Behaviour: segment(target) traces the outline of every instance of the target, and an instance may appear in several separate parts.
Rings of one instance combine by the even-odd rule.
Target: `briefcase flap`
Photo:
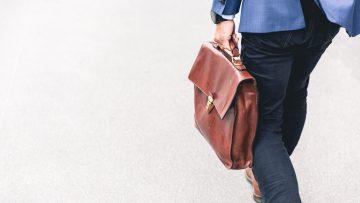
[[[213,97],[213,103],[221,119],[223,118],[230,107],[233,100],[237,91],[238,86],[241,82],[248,81],[255,82],[255,79],[249,74],[247,70],[240,70],[236,68],[231,61],[227,58],[223,52],[215,48],[213,44],[209,42],[205,42],[202,46],[188,76],[189,80],[193,82],[205,95]]]

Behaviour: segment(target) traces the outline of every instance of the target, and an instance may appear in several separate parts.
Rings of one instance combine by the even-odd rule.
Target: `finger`
[[[224,41],[220,46],[222,49],[231,51],[231,47],[230,46],[229,41]]]
[[[239,56],[240,52],[238,48],[236,48],[232,50],[233,57],[234,56]]]
[[[221,38],[219,39],[220,38],[213,40],[219,45],[221,49],[224,49],[231,50],[231,48],[229,42],[230,42],[229,39],[225,38]]]
[[[233,39],[234,43],[238,44],[239,40],[239,39],[238,35],[234,33],[232,36],[232,41]]]
[[[236,44],[232,39],[229,43],[230,49],[233,50],[237,48],[237,45]]]
[[[235,43],[232,39],[230,42],[231,51],[233,55],[234,56],[238,56],[239,55],[239,51],[237,43]]]

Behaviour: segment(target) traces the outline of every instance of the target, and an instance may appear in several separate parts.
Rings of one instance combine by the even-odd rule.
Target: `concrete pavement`
[[[202,42],[211,39],[213,28],[209,18],[210,1],[202,0],[169,1],[77,0],[52,1],[36,0],[31,1],[19,0],[8,1],[0,0],[0,7],[0,177],[0,202],[225,202],[252,202],[251,189],[245,180],[242,171],[228,171],[219,161],[206,142],[193,127],[193,89],[186,77]],[[360,91],[360,38],[348,38],[343,29],[324,55],[312,76],[309,92],[309,112],[302,138],[291,159],[296,170],[303,202],[310,203],[344,202],[349,203],[360,202],[360,154],[358,150],[360,146]]]

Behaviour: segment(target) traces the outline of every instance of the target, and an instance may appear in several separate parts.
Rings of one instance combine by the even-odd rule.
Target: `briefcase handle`
[[[219,44],[213,41],[210,41],[210,42],[213,46],[213,47],[222,52],[227,59],[234,65],[234,67],[241,71],[247,70],[245,69],[247,68],[243,65],[240,54],[237,46],[235,48],[239,54],[235,55],[233,55],[233,50],[224,49],[219,46]]]

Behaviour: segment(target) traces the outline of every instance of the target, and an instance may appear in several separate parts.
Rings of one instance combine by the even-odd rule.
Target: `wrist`
[[[235,16],[233,15],[220,15],[216,13],[212,10],[211,9],[210,15],[211,13],[211,18],[214,24],[218,24],[225,21],[231,21],[233,20]]]

